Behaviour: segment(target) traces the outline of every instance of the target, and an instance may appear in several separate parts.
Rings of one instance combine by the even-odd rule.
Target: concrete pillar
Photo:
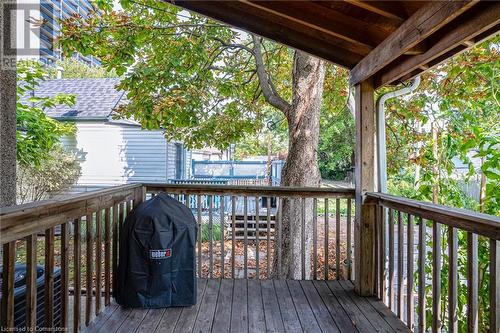
[[[0,90],[0,207],[12,205],[16,204],[16,69],[14,61],[16,54],[6,54],[5,47],[1,47],[2,53],[0,56]],[[6,23],[4,15],[9,13],[0,9],[0,31],[2,38],[3,45],[11,45],[11,41],[16,39],[15,22]]]

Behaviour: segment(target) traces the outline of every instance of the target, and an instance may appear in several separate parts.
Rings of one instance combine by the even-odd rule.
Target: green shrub
[[[210,230],[209,225],[210,224],[206,223],[201,225],[201,241],[204,242],[209,242],[210,240]],[[212,227],[212,240],[215,241],[220,241],[222,236],[221,229],[221,225],[219,224],[213,224]]]

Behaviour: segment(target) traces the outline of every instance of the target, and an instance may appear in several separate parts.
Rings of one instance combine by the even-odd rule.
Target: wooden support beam
[[[403,10],[399,7],[397,2],[393,2],[389,4],[388,3],[372,1],[350,0],[344,0],[353,5],[364,9],[382,16],[399,21],[401,24],[406,19],[405,14]]]
[[[320,31],[335,38],[339,38],[350,43],[345,45],[347,49],[356,53],[364,55],[368,54],[374,48],[373,41],[365,33],[355,26],[355,23],[352,18],[346,17],[343,14],[332,11],[328,11],[328,16],[321,14],[325,12],[325,8],[311,2],[305,6],[299,2],[265,1],[257,1],[239,0],[245,3],[255,7],[305,26],[312,29]]]
[[[361,60],[364,56],[345,49],[347,44],[342,44],[343,40],[335,39],[324,33],[304,26],[276,15],[271,15],[262,11],[262,10],[242,2],[228,1],[177,1],[169,0],[174,4],[186,9],[194,11],[212,18],[271,39],[289,46],[296,48],[347,68],[353,68],[355,64]],[[267,25],[262,23],[267,21]]]
[[[374,191],[376,182],[375,175],[375,114],[374,89],[372,80],[368,79],[355,86],[355,104],[356,138],[355,194],[356,212],[355,235],[355,291],[363,296],[375,295],[375,235],[376,213],[376,205],[372,204],[365,204],[363,201],[364,194],[370,191]]]
[[[350,82],[351,86],[357,84],[372,76],[400,56],[455,18],[476,3],[476,1],[431,1],[416,12],[400,26],[397,30],[381,43],[369,54],[355,66],[351,73]]]
[[[382,71],[375,79],[375,85],[380,86],[392,83],[402,78],[406,75],[419,69],[424,70],[431,67],[427,65],[430,61],[434,65],[440,62],[434,59],[445,59],[442,56],[459,46],[469,47],[481,39],[476,36],[480,36],[485,32],[493,29],[492,34],[496,30],[500,29],[500,2],[481,2],[469,10],[464,20],[457,20],[439,32],[439,36],[432,37],[432,41],[429,41],[430,48],[420,55],[400,60],[397,64],[391,65]]]

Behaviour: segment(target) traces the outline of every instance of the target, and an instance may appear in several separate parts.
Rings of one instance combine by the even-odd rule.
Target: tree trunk
[[[317,159],[317,150],[319,138],[319,121],[325,72],[325,66],[323,61],[297,50],[294,55],[293,80],[292,92],[293,96],[292,103],[286,113],[289,127],[289,144],[288,155],[282,173],[281,186],[311,186],[316,187],[320,185],[320,174]],[[282,201],[282,207],[281,270],[278,267],[278,243],[275,249],[273,268],[273,275],[277,278],[285,278],[298,279],[302,278],[302,259],[305,263],[305,279],[310,278],[311,268],[312,232],[313,203],[311,199],[305,200],[305,227],[302,231],[302,203],[300,198],[290,198]],[[302,232],[304,232],[304,245],[302,245]]]

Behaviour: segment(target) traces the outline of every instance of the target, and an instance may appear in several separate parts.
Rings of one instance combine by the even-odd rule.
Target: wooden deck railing
[[[50,200],[0,209],[0,241],[3,247],[1,328],[25,327],[29,330],[42,327],[72,328],[75,332],[86,326],[111,302],[113,272],[117,268],[119,231],[129,211],[148,196],[163,190],[191,207],[200,226],[199,241],[197,245],[198,272],[200,277],[270,278],[274,259],[279,270],[281,256],[274,257],[274,238],[282,238],[280,206],[286,200],[292,200],[301,207],[301,224],[305,223],[306,203],[312,202],[313,212],[311,222],[314,226],[313,255],[309,264],[301,257],[303,276],[308,265],[313,269],[312,279],[343,279],[352,277],[352,223],[351,218],[353,189],[295,188],[237,186],[133,184],[78,195],[58,200]],[[16,293],[15,270],[17,264],[26,264],[26,292],[20,296]],[[214,237],[218,226],[222,237]],[[43,267],[46,273],[40,275]]]
[[[353,260],[352,255],[353,226],[352,219],[353,190],[342,188],[304,188],[257,186],[244,186],[145,184],[147,196],[160,191],[171,194],[192,209],[198,222],[199,230],[197,249],[197,261],[199,277],[234,278],[256,278],[261,279],[272,278],[273,264],[279,276],[282,270],[281,241],[283,236],[281,208],[285,199],[300,207],[298,218],[303,227],[308,215],[312,228],[312,256],[308,262],[303,250],[301,250],[301,278],[306,279],[306,268],[311,270],[311,279],[350,279],[352,275]],[[301,249],[305,249],[305,236],[302,232]],[[274,248],[278,246],[276,259]],[[306,207],[309,202],[310,212]]]
[[[446,331],[455,332],[466,330],[470,332],[487,331],[500,332],[500,218],[494,216],[377,193],[367,193],[365,203],[377,205],[376,252],[378,286],[377,295],[413,330],[425,333],[429,327],[434,332]]]
[[[133,184],[78,195],[60,200],[51,200],[0,209],[0,240],[3,247],[2,300],[1,327],[69,327],[76,331],[85,326],[111,302],[112,277],[118,262],[118,234],[127,214],[138,203],[162,190],[191,207],[200,227],[197,249],[197,266],[200,277],[243,278],[264,279],[273,277],[273,269],[281,270],[281,249],[275,249],[278,255],[274,258],[274,247],[283,236],[281,206],[287,202],[300,208],[296,223],[305,226],[305,211],[312,207],[313,254],[309,263],[302,254],[302,277],[309,265],[312,279],[353,279],[353,252],[352,189],[347,189],[201,185]],[[434,332],[443,328],[451,332],[457,331],[461,320],[467,320],[468,331],[475,331],[486,323],[491,332],[499,332],[499,260],[500,218],[376,193],[368,193],[364,203],[378,206],[376,245],[378,295],[412,329],[424,332],[428,321]],[[15,292],[14,270],[18,263],[26,263],[26,291],[20,298]],[[467,294],[466,307],[460,307],[462,289],[465,283]],[[488,294],[483,298],[480,287],[488,286]],[[486,254],[487,267],[481,266]],[[44,265],[46,274],[39,276]],[[303,235],[301,248],[306,247]]]
[[[1,319],[2,329],[25,329],[33,332],[37,329],[48,328],[72,328],[76,332],[84,325],[88,325],[93,317],[102,311],[102,295],[105,305],[110,304],[112,271],[116,269],[118,255],[117,242],[118,229],[131,208],[143,199],[143,187],[139,184],[121,186],[99,191],[91,192],[60,200],[50,200],[0,209],[0,240],[3,247],[3,257]],[[15,295],[14,269],[18,263],[26,263],[25,297]],[[85,316],[82,320],[81,298],[83,294],[85,298]],[[40,277],[40,265],[44,265],[44,275]],[[70,291],[73,296],[72,305],[69,299]],[[74,316],[69,319],[70,307]]]

